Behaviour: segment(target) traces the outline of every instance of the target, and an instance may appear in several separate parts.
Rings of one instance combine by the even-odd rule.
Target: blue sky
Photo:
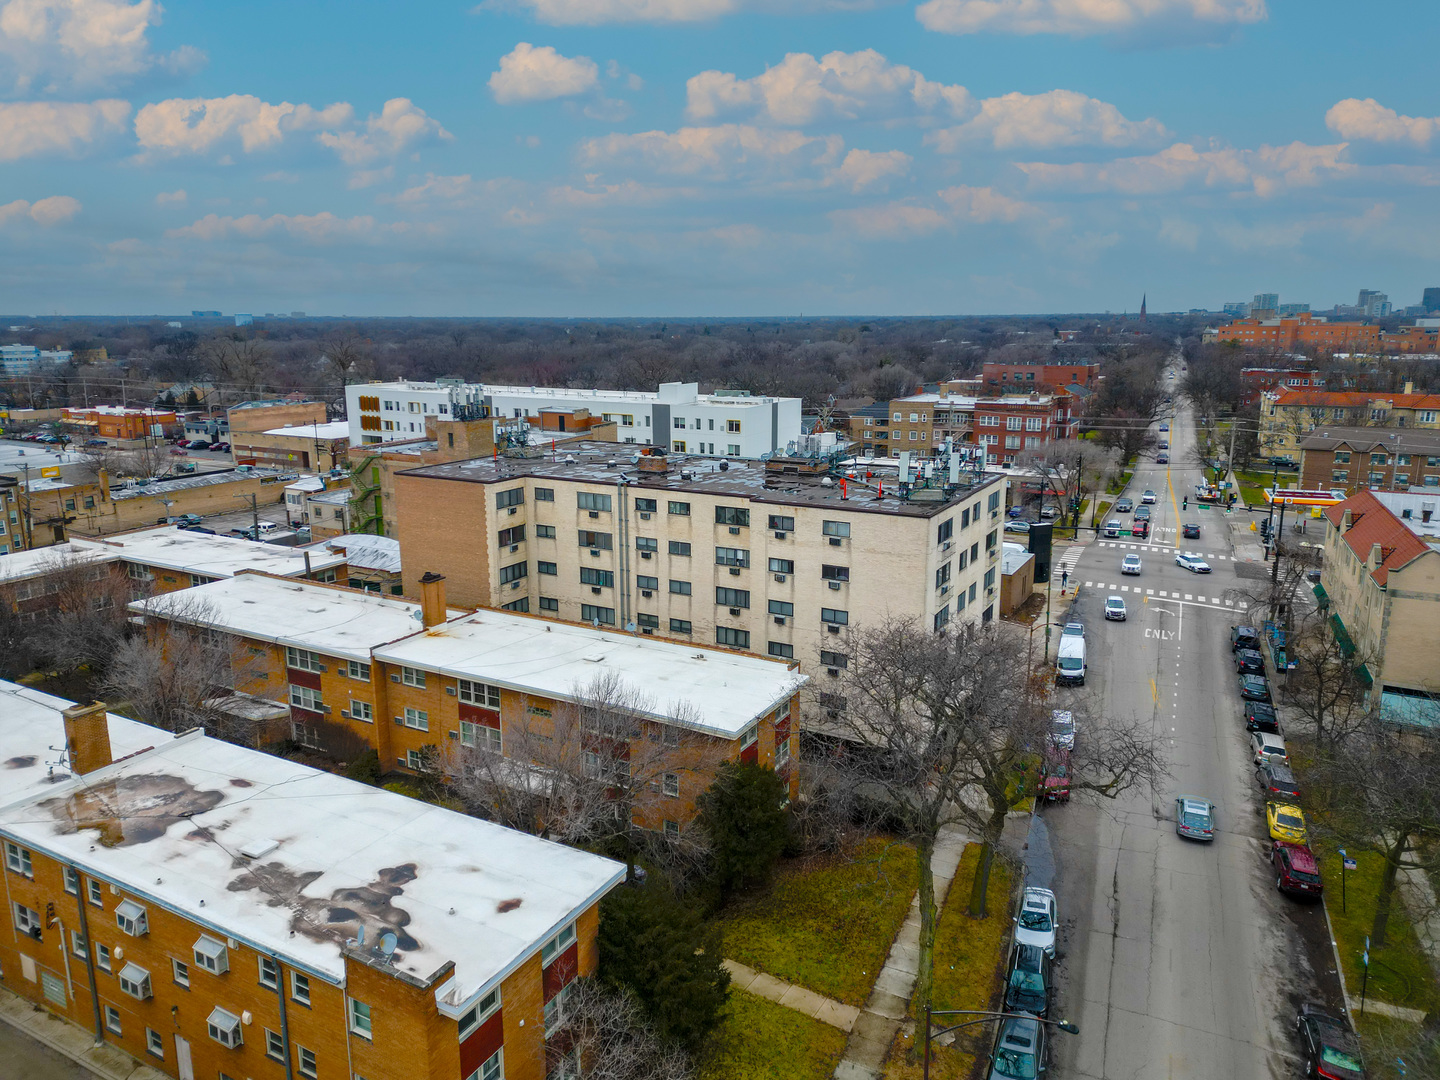
[[[1134,309],[1147,291],[1152,311],[1212,306],[1267,290],[1324,307],[1375,287],[1403,307],[1440,280],[1434,239],[1440,202],[1440,101],[1432,76],[1440,10],[1433,3],[1300,0],[493,0],[451,3],[156,3],[151,0],[0,0],[0,306],[13,314],[303,310],[320,315],[574,315],[957,314]]]

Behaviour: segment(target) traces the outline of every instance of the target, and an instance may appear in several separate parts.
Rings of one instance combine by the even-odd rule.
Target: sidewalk
[[[879,1080],[894,1037],[907,1017],[910,998],[914,990],[918,972],[919,898],[917,893],[907,917],[876,980],[871,995],[855,1021],[843,1055],[834,1073],[835,1080]],[[932,858],[937,914],[942,908],[968,839],[958,830],[948,829],[941,832]]]
[[[732,960],[726,959],[721,963],[731,975],[732,986],[799,1012],[849,1033],[852,1029],[860,1012],[856,1007],[822,996],[811,991],[758,971]]]
[[[166,1074],[137,1061],[126,1053],[108,1044],[95,1046],[92,1032],[54,1016],[5,989],[0,995],[0,1020],[87,1069],[104,1080],[172,1080]]]

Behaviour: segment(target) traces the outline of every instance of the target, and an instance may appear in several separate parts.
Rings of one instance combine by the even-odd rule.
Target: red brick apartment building
[[[8,925],[0,935],[0,974],[6,990],[177,1080],[537,1080],[554,1075],[561,1048],[550,1045],[573,981],[597,968],[598,902],[626,873],[619,863],[192,732],[179,736],[4,682],[0,688],[0,819]]]
[[[1057,390],[1076,385],[1092,389],[1099,381],[1099,363],[1031,364],[1020,363],[1012,364],[985,362],[982,368],[982,384],[988,393],[1028,393],[1034,390]]]
[[[1262,320],[1254,319],[1238,320],[1215,331],[1215,340],[1236,342],[1251,347],[1284,350],[1307,346],[1354,352],[1374,352],[1382,346],[1380,326],[1355,322],[1329,322],[1322,318],[1303,313],[1296,316]]]

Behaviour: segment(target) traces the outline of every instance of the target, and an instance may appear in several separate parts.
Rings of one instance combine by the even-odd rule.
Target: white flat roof
[[[119,556],[113,552],[100,550],[98,546],[81,540],[72,540],[63,544],[14,552],[0,556],[0,583],[7,583],[50,574],[82,564],[111,562],[117,560]]]
[[[261,434],[275,436],[281,435],[330,441],[349,438],[349,421],[337,421],[319,424],[310,424],[276,428],[266,430]]]
[[[305,550],[297,548],[247,540],[236,537],[201,533],[172,526],[161,526],[94,540],[73,540],[72,545],[110,551],[126,561],[193,573],[210,577],[230,577],[247,568],[288,577],[305,574],[306,570]],[[343,565],[345,560],[334,553],[310,550],[310,570],[320,570]]]
[[[129,609],[163,616],[171,613],[234,634],[346,658],[369,662],[371,649],[413,634],[420,629],[420,605],[400,599],[257,574],[240,574],[235,577],[134,602]],[[208,618],[195,619],[196,608],[203,604]],[[466,614],[462,609],[449,609],[451,619]]]
[[[650,714],[660,720],[689,714],[701,729],[733,739],[763,714],[786,702],[808,679],[782,663],[739,653],[699,649],[686,645],[487,609],[374,650],[377,659],[560,699],[571,699],[601,676],[614,673],[651,701]]]
[[[337,982],[344,980],[343,947],[363,927],[366,951],[390,931],[399,937],[392,968],[410,977],[427,980],[449,960],[456,964],[452,977],[435,988],[445,1013],[456,1015],[625,876],[619,863],[197,733],[171,738],[165,732],[121,721],[124,736],[148,732],[154,749],[85,776],[83,782],[35,783],[37,767],[0,769],[0,827],[27,846],[75,863],[118,885],[139,903],[154,902]],[[52,708],[27,708],[22,718],[0,708],[0,746],[39,754],[64,739],[59,699]],[[240,853],[250,847],[265,852],[251,859]],[[113,743],[117,758],[130,747]]]
[[[318,546],[344,555],[348,564],[356,568],[400,572],[402,566],[400,545],[394,538],[367,534],[346,534],[326,539]]]

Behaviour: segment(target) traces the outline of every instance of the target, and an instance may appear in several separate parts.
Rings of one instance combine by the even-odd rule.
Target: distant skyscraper
[[[1227,315],[1238,318],[1245,318],[1250,314],[1251,304],[1244,302],[1231,302],[1223,304],[1223,312]]]
[[[1363,315],[1371,317],[1381,317],[1389,314],[1391,307],[1387,294],[1376,290],[1361,289],[1359,293],[1357,307]]]
[[[1276,311],[1279,307],[1279,302],[1278,293],[1260,293],[1255,295],[1252,304],[1252,310]]]
[[[1422,305],[1427,313],[1440,313],[1440,287],[1426,287],[1423,292]]]
[[[253,325],[254,319],[254,315],[247,313],[237,313],[234,317],[234,323],[237,327]]]

